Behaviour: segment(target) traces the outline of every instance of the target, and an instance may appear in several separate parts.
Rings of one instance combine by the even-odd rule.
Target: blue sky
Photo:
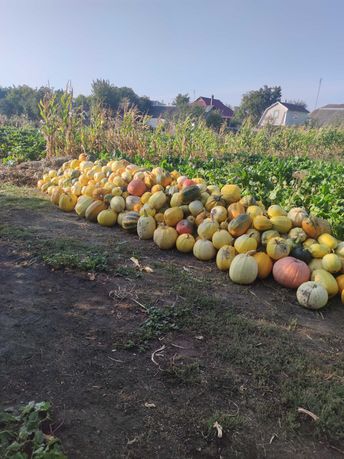
[[[0,0],[0,86],[26,84],[36,87],[47,83],[56,88],[64,86],[70,79],[76,93],[90,94],[92,79],[105,78],[118,86],[131,86],[138,94],[169,102],[180,92],[195,96],[213,94],[227,103],[237,106],[243,93],[266,85],[282,85],[283,99],[304,99],[313,110],[320,76],[323,80],[318,106],[328,103],[344,103],[344,32],[343,28],[344,0],[34,0]]]

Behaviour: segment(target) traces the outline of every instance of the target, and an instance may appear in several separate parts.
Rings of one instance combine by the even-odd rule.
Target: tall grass
[[[138,154],[143,158],[160,160],[164,158],[180,156],[191,158],[198,157],[203,158],[214,157],[219,158],[227,154],[242,152],[283,156],[298,155],[327,158],[342,158],[344,153],[344,128],[278,127],[268,126],[258,129],[247,120],[237,133],[224,128],[217,132],[207,126],[204,119],[188,117],[161,123],[157,129],[153,130],[147,124],[149,117],[140,114],[136,108],[125,105],[120,112],[113,114],[99,105],[93,106],[88,119],[80,108],[73,108],[73,90],[68,86],[64,95],[59,99],[52,93],[47,93],[40,105],[42,120],[41,131],[46,139],[48,156],[77,156],[81,150],[97,157],[119,151],[130,157],[134,157]]]

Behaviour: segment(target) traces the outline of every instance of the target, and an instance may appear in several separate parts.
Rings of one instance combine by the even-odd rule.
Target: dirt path
[[[33,194],[34,204],[18,202],[0,211],[3,232],[0,242],[0,357],[1,405],[6,407],[28,402],[50,400],[60,427],[57,432],[70,458],[166,458],[293,457],[336,458],[344,448],[340,435],[332,439],[318,431],[307,417],[295,417],[295,430],[285,427],[285,413],[294,412],[293,403],[310,401],[309,410],[316,392],[304,396],[303,385],[314,382],[296,371],[307,372],[318,360],[323,376],[334,386],[324,386],[327,392],[339,390],[343,370],[344,310],[337,301],[322,316],[305,311],[296,305],[294,292],[279,288],[271,281],[244,288],[231,284],[226,275],[218,272],[213,264],[204,264],[175,252],[163,253],[150,242],[144,243],[118,229],[110,230],[86,223],[72,214],[63,214]],[[55,270],[41,260],[37,247],[45,240],[45,247],[71,239],[116,256],[111,261],[111,269],[93,274],[68,268]],[[132,255],[153,268],[154,273],[141,273],[133,268]],[[217,418],[224,428],[223,439],[216,438],[212,424]],[[324,416],[329,427],[331,420],[325,408],[332,400],[324,398]],[[50,247],[50,258],[56,260],[61,254],[54,245],[54,253]],[[295,377],[295,386],[286,388],[289,379]],[[166,347],[152,359],[152,353],[162,346]],[[133,347],[127,343],[129,338],[135,341]],[[190,314],[184,319],[184,308]],[[19,227],[18,241],[14,240]],[[340,404],[332,409],[342,409]]]

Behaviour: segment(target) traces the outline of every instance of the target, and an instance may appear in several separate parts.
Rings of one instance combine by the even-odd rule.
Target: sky
[[[103,78],[118,86],[132,87],[137,94],[170,103],[178,93],[188,93],[191,99],[214,95],[225,103],[234,106],[239,104],[243,93],[264,86],[282,86],[282,100],[303,99],[312,110],[315,103],[320,77],[322,81],[318,106],[330,103],[344,103],[344,0],[0,0],[0,86],[27,84],[34,87],[48,84],[55,88],[63,88],[70,79],[76,94],[90,94],[92,80]]]

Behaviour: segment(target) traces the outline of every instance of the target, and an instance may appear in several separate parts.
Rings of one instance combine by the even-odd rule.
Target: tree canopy
[[[250,117],[254,123],[258,122],[265,109],[274,103],[281,100],[282,93],[280,86],[269,87],[266,85],[261,88],[257,90],[253,90],[246,93],[242,96],[241,103],[237,110],[235,114],[235,118],[240,121]]]

